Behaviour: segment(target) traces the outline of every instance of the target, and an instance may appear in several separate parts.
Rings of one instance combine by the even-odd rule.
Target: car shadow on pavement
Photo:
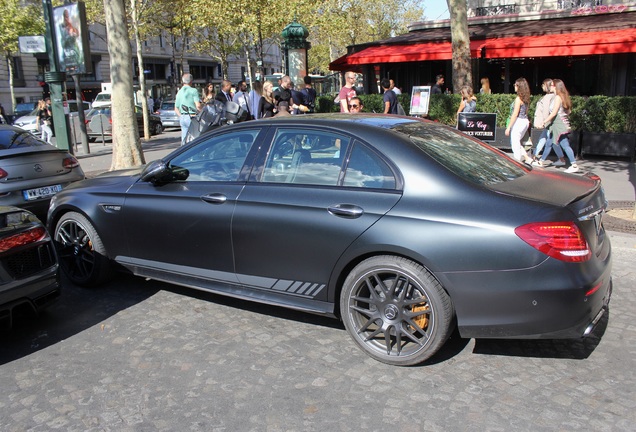
[[[58,343],[94,326],[123,310],[142,302],[159,291],[160,284],[145,284],[142,279],[119,275],[111,282],[104,286],[93,288],[84,288],[73,285],[62,274],[61,279],[62,294],[60,298],[37,316],[30,310],[17,311],[12,327],[7,326],[0,328],[0,365],[19,359]]]
[[[570,339],[480,339],[476,340],[473,353],[478,354],[504,356],[582,360],[588,358],[594,351],[599,344],[607,328],[609,319],[609,312],[604,315],[590,335],[586,338]]]

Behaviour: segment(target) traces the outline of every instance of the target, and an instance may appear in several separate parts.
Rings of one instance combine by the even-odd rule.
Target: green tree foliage
[[[309,40],[313,46],[309,53],[309,61],[311,69],[316,70],[327,71],[330,62],[345,54],[347,46],[386,39],[407,32],[407,25],[412,22],[421,21],[425,15],[420,1],[410,0],[327,0],[313,5],[314,12],[298,17],[299,21],[310,29]]]
[[[13,84],[13,57],[19,50],[19,36],[26,36],[43,35],[45,29],[42,9],[34,4],[25,4],[19,0],[0,0],[0,49],[7,64],[9,73],[9,80],[12,103],[12,111],[15,111],[15,98]]]

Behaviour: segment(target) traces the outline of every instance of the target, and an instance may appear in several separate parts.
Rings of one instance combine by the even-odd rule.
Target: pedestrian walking
[[[38,110],[36,118],[36,127],[41,133],[41,139],[47,143],[51,144],[51,140],[53,133],[51,128],[52,124],[52,117],[51,112],[49,108],[44,100],[40,100],[38,103]]]
[[[549,116],[554,103],[554,99],[555,95],[551,92],[552,80],[548,78],[543,81],[542,88],[545,94],[537,103],[535,109],[535,113],[533,121],[533,126],[542,131],[534,151],[532,166],[544,167],[548,165],[545,159],[550,152],[552,147],[552,138],[549,129],[544,127],[546,120]],[[553,148],[559,159],[552,166],[565,166],[565,162],[564,155],[561,147],[557,145]],[[539,157],[540,155],[545,157]]]
[[[578,172],[579,168],[576,162],[575,156],[568,139],[570,130],[569,113],[571,112],[572,104],[569,93],[562,80],[558,79],[552,79],[551,91],[555,94],[553,107],[550,114],[546,120],[544,126],[548,128],[554,140],[563,150],[569,159],[570,165],[565,172],[570,173]]]
[[[199,93],[192,85],[193,78],[191,74],[183,74],[182,79],[183,86],[181,87],[176,96],[174,109],[179,118],[181,129],[181,144],[184,145],[186,141],[187,132],[191,123],[191,116],[196,114],[201,109],[202,105],[200,99]]]
[[[511,114],[509,124],[505,131],[505,135],[510,137],[513,155],[516,160],[530,164],[532,163],[532,158],[528,156],[521,142],[521,140],[529,128],[529,121],[527,115],[528,108],[531,96],[528,83],[525,78],[520,78],[515,81],[514,86],[517,96],[511,105]]]
[[[384,91],[383,98],[383,103],[384,107],[383,114],[398,114],[398,107],[397,109],[398,102],[397,95],[391,89],[391,84],[390,79],[386,78],[381,80],[381,85]]]

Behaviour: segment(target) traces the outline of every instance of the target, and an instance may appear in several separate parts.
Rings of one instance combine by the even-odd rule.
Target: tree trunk
[[[471,58],[470,51],[470,40],[467,19],[467,4],[466,0],[447,0],[450,13],[451,32],[452,44],[452,78],[453,92],[458,94],[464,85],[472,86]]]
[[[111,169],[120,169],[140,165],[145,163],[144,157],[139,138],[136,116],[134,109],[131,51],[126,24],[127,20],[123,0],[104,0],[104,5],[110,63],[110,71],[112,87],[112,108],[111,113],[112,123],[113,157]]]
[[[141,103],[143,115],[144,135],[144,139],[147,140],[151,139],[149,114],[147,98],[146,84],[145,79],[143,57],[143,48],[139,28],[139,20],[136,0],[131,0],[131,7],[132,23],[135,36],[137,60],[138,64],[138,78],[140,87],[141,99]]]
[[[13,69],[11,53],[7,51],[6,56],[6,58],[8,70],[9,82],[10,91],[12,106],[12,113],[15,114],[16,106],[13,75]]]

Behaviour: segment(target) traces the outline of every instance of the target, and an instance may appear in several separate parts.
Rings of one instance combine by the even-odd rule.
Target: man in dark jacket
[[[316,91],[313,87],[311,77],[307,74],[304,78],[305,87],[302,91],[304,98],[305,105],[309,109],[308,113],[312,113],[315,112],[315,108],[316,96],[317,96]]]

